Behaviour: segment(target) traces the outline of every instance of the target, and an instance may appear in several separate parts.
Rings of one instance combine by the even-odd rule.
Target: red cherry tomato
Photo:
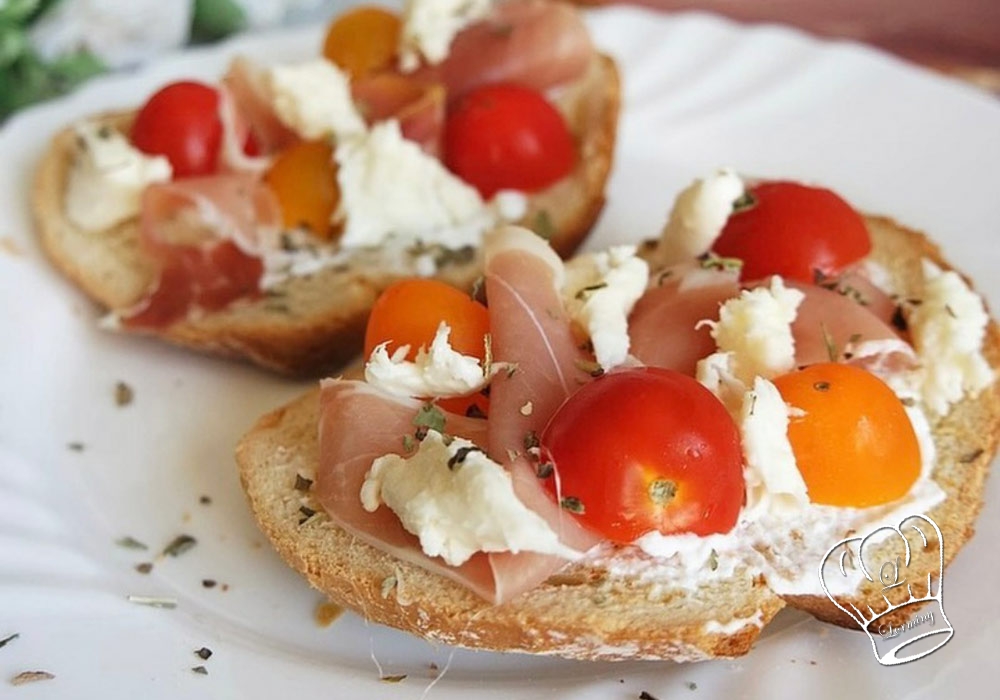
[[[817,270],[824,275],[835,275],[851,264],[865,257],[871,250],[870,238],[862,217],[839,196],[830,190],[788,182],[765,182],[752,187],[749,191],[755,203],[748,208],[733,213],[713,247],[714,252],[725,257],[735,257],[743,260],[742,278],[748,280],[757,279],[775,274],[807,283],[814,283]]]
[[[131,141],[140,150],[148,154],[167,156],[176,177],[207,175],[215,172],[222,139],[222,125],[218,115],[219,95],[216,89],[207,85],[190,81],[182,81],[167,85],[152,96],[140,110],[132,128]]]
[[[576,158],[575,142],[561,114],[536,90],[513,84],[493,84],[478,88],[461,97],[449,111],[445,126],[445,162],[448,168],[475,187],[486,200],[499,190],[507,188],[531,192],[539,190],[566,176],[573,168]]]
[[[703,535],[726,532],[734,526],[745,495],[738,428],[720,401],[696,380],[673,370],[645,367],[612,372],[589,383],[568,399],[552,418],[541,437],[542,458],[554,464],[554,475],[545,480],[546,488],[587,526],[615,542],[625,543],[653,530],[666,534],[688,532]]]

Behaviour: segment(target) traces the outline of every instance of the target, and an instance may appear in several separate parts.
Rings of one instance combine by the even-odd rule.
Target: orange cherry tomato
[[[728,532],[735,524],[744,499],[744,484],[738,428],[721,402],[710,391],[690,377],[673,370],[647,367],[613,371],[583,386],[565,402],[551,418],[540,439],[544,458],[554,464],[554,475],[544,480],[545,488],[586,526],[617,543],[628,543],[649,532],[710,534]]]
[[[458,352],[478,358],[482,362],[485,358],[485,337],[489,332],[488,312],[484,305],[474,300],[466,293],[441,281],[430,279],[410,279],[395,283],[385,290],[376,301],[369,317],[365,338],[365,358],[369,357],[376,346],[386,341],[390,356],[395,348],[405,345],[411,346],[406,359],[413,360],[421,346],[428,347],[433,340],[442,321],[450,326],[449,344]],[[443,409],[456,413],[467,414],[479,412],[485,415],[488,409],[488,398],[481,393],[470,396],[445,399],[437,402]]]
[[[279,153],[265,175],[264,180],[275,194],[281,207],[284,226],[288,228],[300,227],[307,228],[321,238],[328,239],[333,235],[331,218],[339,202],[340,194],[336,178],[336,165],[333,159],[333,149],[330,143],[323,141],[307,141],[297,143]]]
[[[360,6],[339,16],[330,26],[325,37],[322,52],[325,57],[346,72],[353,80],[391,67],[397,55],[402,23],[398,15],[382,8],[371,6]]]
[[[888,503],[905,496],[919,476],[921,468],[920,448],[912,425],[900,400],[887,385],[874,375],[860,368],[840,363],[822,363],[778,377],[774,382],[786,403],[805,413],[790,417],[788,436],[811,501],[821,504],[838,506],[865,507]]]

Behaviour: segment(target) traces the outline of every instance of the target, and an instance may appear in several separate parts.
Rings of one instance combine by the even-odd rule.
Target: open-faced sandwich
[[[150,334],[203,351],[243,358],[285,373],[317,372],[358,353],[369,309],[382,289],[402,277],[436,277],[463,288],[481,272],[482,234],[502,222],[524,222],[548,237],[554,250],[567,255],[581,242],[601,210],[614,147],[619,101],[619,81],[614,61],[596,50],[576,8],[547,0],[411,0],[401,16],[377,7],[356,8],[332,21],[316,59],[266,67],[238,57],[217,86],[184,80],[164,86],[135,111],[95,115],[56,135],[36,172],[32,206],[43,247],[60,270],[109,311],[109,326]]]
[[[824,593],[820,563],[839,541],[918,513],[939,523],[945,565],[971,535],[1000,427],[1000,394],[994,381],[1000,361],[1000,336],[981,299],[927,238],[881,217],[862,217],[830,190],[787,182],[747,182],[725,169],[681,192],[660,240],[577,256],[564,264],[545,241],[522,227],[500,226],[486,238],[484,281],[474,299],[436,281],[399,283],[377,302],[369,324],[363,377],[326,379],[319,389],[262,417],[236,449],[241,478],[257,521],[284,559],[333,600],[372,620],[452,645],[593,659],[662,658],[689,660],[745,654],[777,611],[788,604],[840,625],[854,624]],[[877,605],[886,582],[855,576],[835,587],[840,604]],[[934,568],[937,554],[913,550],[912,565]],[[911,595],[930,597],[914,576]]]

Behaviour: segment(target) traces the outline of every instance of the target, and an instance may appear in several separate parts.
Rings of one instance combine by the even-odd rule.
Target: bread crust
[[[457,584],[399,560],[361,542],[333,524],[309,492],[295,491],[296,475],[312,479],[318,463],[318,390],[263,416],[239,443],[236,453],[241,482],[258,523],[284,560],[333,601],[373,620],[440,642],[476,648],[605,660],[647,658],[683,661],[747,654],[763,628],[785,604],[808,612],[818,619],[854,629],[860,628],[821,593],[780,597],[771,592],[764,578],[744,570],[722,585],[705,586],[694,591],[652,585],[587,561],[571,564],[537,588],[499,606],[492,606]],[[938,453],[933,476],[947,494],[947,500],[930,512],[943,533],[947,563],[973,534],[988,471],[1000,435],[1000,387],[996,383],[975,398],[966,398],[932,426]],[[925,256],[950,269],[937,247],[924,236],[878,216],[866,219],[875,245],[874,259],[886,264],[898,289],[913,289],[920,274],[920,259]],[[1000,367],[1000,331],[991,320],[984,351],[992,367]],[[895,612],[888,619],[896,626],[911,610]],[[317,512],[301,523],[303,506]],[[858,602],[873,590],[871,585],[853,598]],[[917,565],[926,565],[926,554],[916,554]]]
[[[150,333],[177,345],[228,358],[248,360],[270,370],[289,375],[319,375],[347,361],[360,350],[368,312],[382,290],[400,277],[375,264],[329,268],[309,276],[291,279],[260,300],[239,300],[222,310],[184,319]],[[87,232],[73,225],[65,215],[66,184],[73,157],[75,135],[69,127],[52,139],[35,172],[31,198],[35,227],[45,252],[58,269],[95,301],[110,310],[124,310],[141,300],[156,278],[158,264],[142,250],[138,222],[132,219],[105,231]],[[579,160],[573,174],[530,198],[524,225],[535,227],[542,211],[551,226],[553,248],[563,256],[571,255],[592,228],[604,205],[604,190],[613,161],[620,102],[620,78],[613,59],[598,54],[584,78],[555,98],[579,144]],[[479,275],[482,260],[478,253],[470,258],[449,260],[440,265],[436,276],[460,287],[468,289]],[[132,111],[100,115],[98,119],[128,133],[135,115]]]

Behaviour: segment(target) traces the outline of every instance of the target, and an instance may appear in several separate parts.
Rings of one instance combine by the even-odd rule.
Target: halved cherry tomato
[[[485,358],[485,336],[490,332],[487,308],[464,292],[441,281],[429,279],[411,279],[397,282],[385,290],[376,301],[369,317],[365,339],[365,357],[369,357],[376,346],[387,341],[390,356],[396,347],[410,345],[407,359],[414,360],[420,346],[428,347],[433,340],[442,321],[450,326],[449,344],[458,352],[478,358],[482,362]],[[438,402],[441,407],[451,412],[465,414],[477,411],[485,415],[488,410],[488,398],[481,393],[470,396],[445,399]]]
[[[449,111],[445,127],[445,162],[448,168],[479,191],[486,200],[500,189],[513,189],[532,192],[542,189],[564,177],[572,170],[576,160],[575,142],[562,115],[536,90],[513,84],[494,84],[478,88],[461,97]]]
[[[822,363],[778,377],[774,382],[786,403],[805,413],[793,415],[789,423],[788,436],[811,501],[834,506],[866,507],[888,503],[905,495],[919,476],[921,467],[920,449],[913,427],[900,400],[887,385],[874,375],[858,367],[836,363]]]
[[[264,180],[276,195],[282,211],[283,224],[287,227],[305,227],[321,238],[328,239],[332,236],[331,218],[340,200],[340,193],[336,178],[337,169],[333,157],[333,146],[327,141],[305,141],[292,145],[277,156],[264,176]]]
[[[385,9],[372,6],[362,6],[343,13],[330,26],[325,37],[322,52],[325,57],[346,72],[353,80],[378,71],[390,68],[397,55],[402,23],[398,15]]]
[[[832,191],[791,182],[765,182],[748,189],[754,204],[732,214],[712,250],[721,256],[740,258],[743,262],[741,277],[746,280],[758,279],[774,274],[812,284],[819,272],[827,276],[835,275],[851,264],[865,257],[871,250],[870,238],[863,219],[849,204]]]
[[[727,532],[734,526],[745,495],[738,428],[720,401],[696,380],[673,370],[645,367],[612,372],[589,383],[569,398],[551,419],[541,438],[542,458],[554,464],[554,476],[546,479],[545,486],[568,511],[576,513],[583,524],[615,542],[627,543],[648,532],[705,534]]]
[[[131,139],[136,148],[148,154],[165,156],[170,162],[175,177],[183,177],[212,174],[216,169],[222,138],[222,125],[218,115],[219,95],[214,87],[191,81],[182,81],[169,84],[154,94],[139,111],[132,128]]]

